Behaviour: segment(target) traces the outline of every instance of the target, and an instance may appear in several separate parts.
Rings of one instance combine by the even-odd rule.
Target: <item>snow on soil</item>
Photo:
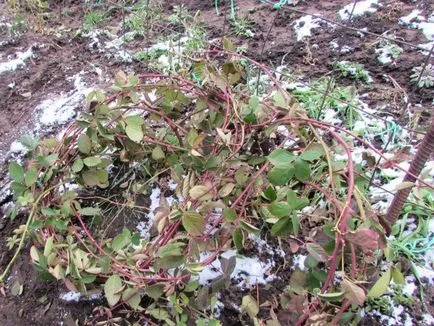
[[[270,273],[275,264],[274,260],[269,259],[265,262],[261,261],[258,257],[246,257],[237,255],[237,250],[231,249],[221,254],[221,258],[229,259],[234,256],[236,260],[236,265],[230,276],[241,288],[245,288],[251,285],[261,284],[265,284],[276,279],[277,276]],[[220,261],[217,259],[207,266],[198,274],[199,281],[201,285],[206,285],[210,282],[223,274]],[[201,256],[201,261],[207,259],[209,255],[202,253]]]
[[[4,62],[0,62],[0,75],[6,72],[13,71],[14,71],[19,67],[24,66],[27,60],[34,57],[33,49],[32,45],[29,49],[24,52],[17,52],[14,56],[14,58],[10,57],[7,58],[8,60]]]
[[[433,41],[434,39],[434,12],[428,19],[420,15],[421,11],[417,9],[415,9],[408,15],[400,18],[399,21],[400,24],[409,26],[410,28],[417,29],[421,30],[422,32],[428,40]]]
[[[93,88],[87,88],[82,81],[80,74],[78,74],[71,78],[69,78],[74,80],[74,89],[67,93],[62,93],[57,97],[49,98],[40,103],[36,108],[36,112],[39,112],[39,121],[44,126],[59,125],[63,125],[71,120],[77,113],[77,109],[84,98]]]
[[[294,28],[296,32],[297,36],[297,41],[301,41],[303,38],[311,36],[311,32],[314,28],[318,28],[322,26],[322,25],[326,25],[332,27],[335,25],[326,22],[320,18],[314,17],[311,15],[305,15],[298,19],[293,22]]]
[[[364,1],[358,1],[355,6],[354,9],[352,17],[357,17],[362,16],[368,13],[373,13],[377,11],[377,8],[373,7],[373,5],[378,5],[378,0],[366,0]],[[350,17],[351,11],[353,10],[354,2],[353,0],[353,2],[347,5],[339,11],[339,14],[342,20],[348,20]]]
[[[64,292],[59,295],[59,299],[66,302],[72,302],[102,300],[104,296],[103,295],[102,293],[97,293],[86,296],[79,292],[70,291],[68,292]]]
[[[86,87],[85,83],[82,80],[83,71],[67,79],[74,81],[74,88],[70,91],[66,93],[62,92],[59,94],[52,94],[35,107],[34,111],[37,113],[38,118],[33,129],[26,132],[38,136],[42,136],[53,130],[55,128],[64,125],[72,120],[77,113],[77,111],[87,95],[93,88]],[[9,153],[18,154],[18,157],[25,154],[27,150],[19,141],[15,141],[10,145]]]
[[[163,199],[161,196],[161,189],[157,186],[152,189],[150,196],[151,203],[149,207],[149,213],[145,215],[145,220],[139,222],[136,228],[140,234],[142,239],[149,240],[150,236],[150,231],[154,223],[154,219],[155,217],[154,212],[157,208],[161,206],[161,200]],[[170,205],[175,201],[181,201],[181,198],[176,198],[172,196],[164,197],[165,201]],[[169,188],[171,189],[176,184],[172,181],[173,182],[169,182]]]
[[[150,197],[151,203],[149,207],[149,213],[145,216],[148,218],[144,221],[140,221],[136,228],[140,233],[142,239],[149,239],[150,235],[150,231],[154,221],[154,212],[157,207],[159,207],[160,203],[161,189],[158,187],[156,187],[152,189]]]

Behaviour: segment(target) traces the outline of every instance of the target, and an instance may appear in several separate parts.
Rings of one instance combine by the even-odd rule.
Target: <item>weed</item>
[[[393,261],[398,261],[401,257],[405,257],[410,261],[416,264],[420,263],[423,256],[427,251],[434,249],[434,237],[430,237],[428,232],[429,228],[429,219],[419,214],[423,213],[425,215],[419,208],[415,208],[411,205],[407,205],[404,210],[406,212],[400,222],[395,225],[391,233],[393,237],[390,241],[391,256]],[[410,214],[418,217],[418,226],[414,231],[408,230],[408,218]]]
[[[234,35],[243,37],[250,38],[254,37],[254,33],[252,30],[253,25],[254,26],[255,22],[249,19],[247,15],[242,18],[232,20],[232,31]]]
[[[189,12],[187,7],[183,4],[179,5],[175,5],[173,9],[173,14],[168,17],[169,22],[170,22],[175,25],[183,26],[187,23],[193,21],[194,17]]]
[[[328,79],[322,78],[312,83],[312,88],[298,89],[292,91],[293,96],[298,99],[311,117],[322,119],[327,119],[327,121],[332,122],[330,119],[340,118],[348,128],[353,129],[355,121],[358,119],[359,115],[355,109],[343,103],[342,100],[356,106],[359,102],[357,99],[355,88],[351,86],[345,87],[337,86],[334,81],[330,81],[329,91],[328,95],[324,101],[324,93],[327,91]],[[336,112],[336,118],[331,116],[332,112]]]
[[[83,28],[86,30],[90,30],[96,27],[102,23],[105,19],[105,14],[102,12],[96,11],[92,11],[85,14],[83,20]]]
[[[421,77],[419,76],[421,75],[423,68],[423,66],[414,67],[412,70],[413,74],[410,76],[412,84],[417,84],[416,86],[420,88],[429,88],[434,86],[434,65],[430,64],[428,64],[425,68]]]
[[[348,61],[338,61],[340,62],[335,62],[333,65],[334,68],[337,69],[340,74],[345,77],[349,77],[353,79],[362,81],[366,83],[368,83],[372,82],[372,78],[370,76],[368,71],[364,69],[364,65],[357,63],[352,63]]]
[[[375,51],[378,55],[377,60],[382,64],[387,64],[392,62],[396,60],[403,51],[403,49],[396,44],[388,41],[381,41]]]

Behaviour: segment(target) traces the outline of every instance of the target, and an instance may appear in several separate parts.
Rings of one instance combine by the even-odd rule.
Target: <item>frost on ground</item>
[[[237,255],[237,251],[232,249],[221,254],[221,258],[229,259],[235,256],[236,262],[235,267],[230,276],[230,277],[236,284],[242,288],[250,287],[250,285],[265,284],[276,279],[276,275],[271,274],[271,270],[275,265],[274,260],[270,259],[263,263],[258,257],[246,257]],[[217,259],[205,267],[199,274],[199,281],[201,285],[206,285],[213,280],[223,275],[223,273],[220,261]],[[201,254],[201,260],[203,261],[209,257],[205,254]]]
[[[354,1],[346,6],[340,10],[339,9],[339,14],[342,20],[347,20],[350,18],[351,12],[353,12],[352,17],[357,17],[362,16],[368,13],[373,13],[377,11],[377,8],[374,7],[374,5],[378,5],[378,0],[366,0],[364,1],[357,1],[355,7],[354,5]]]
[[[334,25],[327,22],[326,22],[320,18],[315,17],[311,15],[305,15],[298,19],[293,22],[294,28],[296,32],[297,36],[297,41],[301,41],[303,38],[311,36],[311,32],[314,28],[318,28],[322,26],[323,25],[325,25],[333,27]]]
[[[174,198],[173,196],[165,197],[161,197],[161,189],[157,186],[152,189],[149,198],[151,202],[148,208],[148,212],[145,216],[145,220],[139,222],[136,228],[139,232],[142,240],[143,239],[149,240],[152,226],[154,225],[155,219],[155,214],[158,207],[163,206],[162,203],[166,202],[169,206],[175,201],[180,201],[180,198]],[[176,184],[173,182],[169,183],[170,190]]]
[[[54,96],[45,100],[37,106],[35,110],[39,113],[39,122],[44,126],[63,125],[71,120],[76,115],[78,107],[83,102],[84,98],[92,89],[86,87],[81,78],[82,72],[69,79],[74,79],[74,89],[67,93],[61,93],[58,97]]]
[[[101,292],[93,294],[86,296],[79,292],[70,291],[68,292],[64,292],[59,295],[59,299],[66,302],[74,302],[87,301],[102,300],[104,296]]]
[[[27,51],[23,52],[17,52],[14,56],[14,58],[7,58],[8,60],[4,62],[0,62],[0,74],[11,71],[15,71],[18,68],[25,65],[27,60],[34,57],[33,49],[32,45]]]
[[[421,11],[417,9],[415,9],[408,15],[400,18],[399,21],[400,24],[409,26],[410,28],[417,29],[421,30],[425,36],[428,40],[433,41],[434,39],[434,12],[428,19],[425,17],[420,15]]]
[[[52,94],[35,107],[34,111],[37,113],[38,119],[34,123],[34,129],[24,132],[36,136],[43,136],[57,127],[64,125],[72,120],[77,113],[77,111],[87,95],[92,89],[87,87],[82,80],[83,71],[68,79],[75,81],[74,82],[74,89],[66,93]],[[16,156],[24,155],[28,150],[18,141],[14,141],[11,145],[9,150],[9,154],[16,154]]]

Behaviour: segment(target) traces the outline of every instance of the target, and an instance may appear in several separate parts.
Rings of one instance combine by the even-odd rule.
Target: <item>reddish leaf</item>
[[[374,251],[378,249],[379,245],[379,234],[376,232],[367,228],[361,228],[354,232],[353,232],[346,234],[346,240],[347,240],[355,245],[360,247],[363,251]]]

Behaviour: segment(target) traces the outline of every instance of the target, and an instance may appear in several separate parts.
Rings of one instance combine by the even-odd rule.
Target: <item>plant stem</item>
[[[18,256],[24,245],[24,242],[30,225],[33,220],[33,218],[35,214],[36,209],[42,199],[53,189],[61,185],[62,183],[58,184],[55,184],[57,185],[51,187],[45,191],[39,196],[35,202],[32,207],[32,209],[29,215],[23,232],[20,241],[12,259],[11,259],[3,272],[0,277],[0,285],[4,280],[13,265],[18,257]]]
[[[410,165],[409,169],[404,178],[403,182],[410,182],[414,183],[418,177],[424,166],[426,162],[434,151],[434,118],[431,122],[430,128],[428,131],[419,147],[415,156]],[[413,187],[413,185],[399,190],[395,195],[391,205],[390,206],[386,216],[383,225],[388,233],[390,233],[393,226],[399,216],[411,190]]]

